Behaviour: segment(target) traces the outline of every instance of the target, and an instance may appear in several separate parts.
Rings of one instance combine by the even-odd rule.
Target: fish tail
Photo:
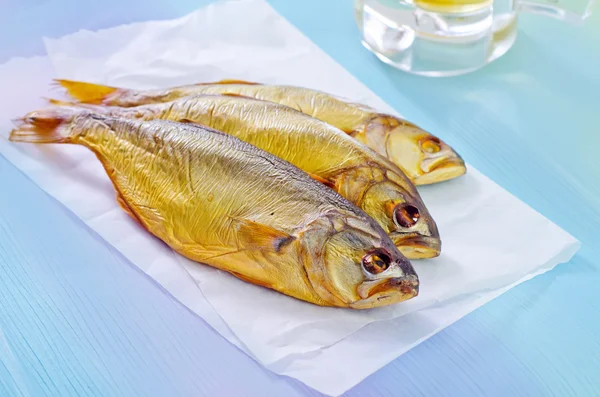
[[[64,107],[53,107],[34,111],[29,113],[22,118],[14,120],[15,127],[10,134],[9,140],[15,142],[40,143],[70,143],[72,140],[70,124],[74,117],[86,111],[83,109]]]
[[[81,102],[89,104],[109,104],[110,98],[123,89],[90,83],[61,79],[54,79],[55,83],[64,88],[70,96]]]

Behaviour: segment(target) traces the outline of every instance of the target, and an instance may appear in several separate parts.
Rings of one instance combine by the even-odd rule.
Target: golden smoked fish
[[[365,309],[404,301],[418,295],[418,278],[410,262],[399,252],[379,225],[361,210],[333,191],[290,164],[234,137],[205,127],[162,120],[139,121],[94,114],[82,109],[54,107],[33,112],[22,119],[11,133],[11,141],[38,143],[65,143],[83,145],[96,154],[114,185],[119,204],[148,231],[188,258],[226,271],[246,281],[319,305]]]
[[[333,126],[288,107],[274,103],[246,97],[223,95],[195,95],[164,103],[158,103],[128,108],[81,105],[95,112],[109,114],[116,117],[136,118],[141,120],[162,119],[199,123],[232,135],[289,162],[335,190],[364,211],[378,222],[405,256],[410,259],[438,257],[441,249],[441,241],[437,227],[415,187],[400,169],[386,159]],[[57,104],[70,105],[64,102],[52,101]]]
[[[455,178],[466,173],[466,167],[462,158],[446,143],[415,125],[403,119],[387,114],[381,113],[372,108],[345,100],[324,92],[300,87],[279,85],[267,85],[234,80],[226,80],[214,83],[206,83],[163,89],[139,91],[65,80],[57,80],[75,99],[86,103],[127,107],[159,102],[165,102],[193,94],[236,94],[278,103],[288,106],[335,126],[371,148],[400,167],[411,180],[417,185],[431,184]]]

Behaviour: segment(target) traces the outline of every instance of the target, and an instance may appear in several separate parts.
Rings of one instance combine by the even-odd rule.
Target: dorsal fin
[[[256,85],[260,85],[260,83],[255,82],[251,82],[243,80],[233,79],[223,79],[213,84],[237,84]]]
[[[213,82],[202,83],[198,83],[198,85],[207,85],[226,84],[235,84],[256,85],[261,85],[261,83],[245,81],[246,80],[228,79],[224,79],[219,81]]]

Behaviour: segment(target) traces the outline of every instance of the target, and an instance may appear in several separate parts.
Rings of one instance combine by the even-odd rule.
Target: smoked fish
[[[335,190],[378,222],[405,256],[410,259],[430,258],[438,256],[441,250],[441,241],[437,226],[413,184],[399,168],[386,159],[333,126],[288,107],[271,102],[233,95],[193,95],[172,101],[127,108],[83,104],[79,105],[98,113],[141,120],[163,119],[198,123],[225,132],[268,152],[294,165]],[[53,101],[57,105],[78,106],[58,101]]]
[[[418,295],[419,279],[410,262],[399,252],[382,228],[361,210],[335,192],[283,160],[227,134],[206,127],[163,120],[141,121],[96,114],[81,108],[53,107],[32,112],[19,121],[9,137],[14,142],[71,144],[82,145],[95,153],[115,187],[120,206],[149,232],[186,257],[228,272],[241,279],[317,305],[363,309],[398,303]]]
[[[466,171],[466,166],[461,156],[443,141],[412,123],[392,115],[382,113],[370,107],[320,91],[306,88],[286,85],[269,85],[236,80],[225,80],[213,83],[203,83],[163,89],[140,91],[66,80],[57,80],[75,99],[86,103],[127,107],[159,102],[166,102],[192,94],[237,94],[286,105],[335,126],[388,159],[402,169],[409,178],[417,185],[431,184],[448,180],[463,175]]]

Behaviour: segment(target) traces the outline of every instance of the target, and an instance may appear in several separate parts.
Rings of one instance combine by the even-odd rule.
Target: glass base
[[[357,21],[362,31],[363,45],[376,55],[380,60],[399,69],[413,74],[436,77],[461,75],[479,69],[505,54],[511,47],[516,39],[517,25],[516,13],[493,15],[491,4],[468,12],[436,12],[410,7],[381,8],[380,0],[366,0],[361,9],[357,9]]]

